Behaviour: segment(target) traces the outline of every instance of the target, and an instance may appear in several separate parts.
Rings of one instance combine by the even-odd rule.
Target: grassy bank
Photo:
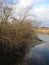
[[[32,31],[33,29],[35,33],[47,34],[49,34],[49,28],[32,28]]]

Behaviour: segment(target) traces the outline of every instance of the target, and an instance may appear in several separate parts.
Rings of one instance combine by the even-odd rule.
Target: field
[[[49,28],[41,28],[43,27],[37,28],[36,27],[31,29],[34,30],[35,33],[47,34],[49,34]]]

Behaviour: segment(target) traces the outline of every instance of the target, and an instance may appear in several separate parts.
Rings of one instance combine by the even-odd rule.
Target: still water
[[[28,65],[49,65],[49,35],[47,34],[37,34],[37,35],[41,40],[45,41],[45,42],[39,45],[37,45],[33,48],[31,48],[31,50],[29,54]]]
[[[40,39],[44,41],[45,41],[45,42],[39,45],[38,45],[34,47],[44,48],[49,46],[49,35],[47,34],[37,34],[37,35],[39,38]]]

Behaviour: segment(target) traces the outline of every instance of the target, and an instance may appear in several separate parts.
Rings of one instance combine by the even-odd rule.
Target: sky
[[[17,11],[23,9],[21,8],[25,8],[31,6],[32,6],[31,12],[30,13],[35,15],[36,17],[33,19],[37,18],[35,19],[41,22],[42,22],[42,26],[49,27],[49,0],[13,0],[13,3],[16,5],[12,6],[16,9],[15,10],[14,12],[19,12]],[[15,15],[15,14],[14,13],[14,15]]]

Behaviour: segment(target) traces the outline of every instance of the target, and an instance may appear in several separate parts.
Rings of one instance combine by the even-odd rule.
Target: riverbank
[[[44,28],[38,27],[40,28],[36,27],[38,28],[35,27],[31,29],[35,32],[33,33],[36,33],[47,34],[49,34],[49,28]]]

